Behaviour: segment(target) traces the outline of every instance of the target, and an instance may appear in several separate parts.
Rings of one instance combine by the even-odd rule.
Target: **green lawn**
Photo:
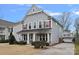
[[[78,55],[79,55],[79,41],[75,42],[75,54]]]

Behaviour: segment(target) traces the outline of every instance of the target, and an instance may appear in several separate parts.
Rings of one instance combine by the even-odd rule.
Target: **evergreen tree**
[[[11,31],[9,38],[9,44],[14,44],[14,40],[15,42],[16,40],[13,34],[12,33]]]

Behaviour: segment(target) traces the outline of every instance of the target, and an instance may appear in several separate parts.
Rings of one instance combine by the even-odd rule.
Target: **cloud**
[[[79,15],[79,11],[73,13],[77,14],[75,15]]]
[[[73,14],[78,15],[79,15],[79,8],[73,8],[70,10]]]
[[[61,15],[63,13],[58,12],[54,12],[53,14],[53,12],[49,12],[50,15],[53,16]]]
[[[45,10],[45,12],[51,16],[63,15],[62,14],[61,12],[52,12],[48,10]]]

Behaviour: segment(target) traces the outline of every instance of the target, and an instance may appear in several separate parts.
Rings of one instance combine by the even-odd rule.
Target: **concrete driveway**
[[[54,46],[52,46],[45,50],[43,50],[35,54],[36,55],[74,55],[74,44],[72,43],[60,43],[62,44],[58,44]]]

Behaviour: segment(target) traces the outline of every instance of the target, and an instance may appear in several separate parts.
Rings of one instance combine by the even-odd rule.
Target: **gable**
[[[28,11],[27,15],[29,15],[37,13],[43,11],[35,5],[32,5],[31,9]]]

